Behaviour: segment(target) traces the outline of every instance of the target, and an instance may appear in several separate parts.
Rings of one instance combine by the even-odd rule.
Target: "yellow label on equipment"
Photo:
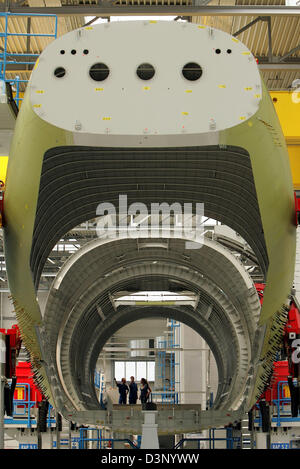
[[[111,120],[111,117],[103,117],[102,120],[107,121]]]
[[[103,88],[95,88],[95,91],[102,91],[105,89]]]
[[[222,84],[217,86],[220,88],[226,88],[226,85]]]
[[[150,90],[150,87],[146,86],[142,88],[144,89],[142,90],[146,90],[146,91]]]
[[[192,90],[186,90],[186,93],[192,93]]]
[[[44,92],[44,90],[36,90],[36,93],[39,94],[43,94]]]
[[[186,112],[182,112],[182,115],[188,115],[190,113]]]
[[[33,107],[36,108],[40,108],[41,106],[41,104],[34,104]]]
[[[17,395],[17,399],[19,400],[23,400],[24,398],[24,387],[18,387],[17,389],[16,387]]]
[[[253,89],[252,87],[245,87],[245,89],[244,87],[245,91],[249,91]]]

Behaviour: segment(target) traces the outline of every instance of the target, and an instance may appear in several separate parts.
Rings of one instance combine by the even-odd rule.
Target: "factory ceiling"
[[[96,2],[92,1],[28,0],[16,2],[0,0],[0,13],[8,12],[20,15],[10,17],[7,24],[9,33],[19,35],[7,37],[7,53],[30,54],[40,54],[43,50],[53,39],[44,34],[54,35],[55,29],[55,16],[25,16],[35,14],[57,15],[57,35],[59,36],[82,26],[90,26],[100,18],[112,21],[116,16],[129,17],[140,15],[173,16],[174,20],[182,19],[211,26],[234,35],[249,48],[258,60],[263,76],[268,88],[274,90],[289,90],[294,80],[299,78],[300,64],[300,7],[285,6],[285,0],[211,0],[192,0],[160,1],[124,0]],[[35,62],[36,56],[28,57],[26,65],[18,63],[22,58],[14,58],[14,63],[9,64],[6,68],[6,78],[13,79],[18,76],[20,80],[28,80],[33,66],[29,64]],[[5,19],[2,15],[0,19],[0,32],[5,32]],[[0,47],[5,48],[5,40],[2,36]],[[25,89],[26,83],[21,81],[21,88]]]

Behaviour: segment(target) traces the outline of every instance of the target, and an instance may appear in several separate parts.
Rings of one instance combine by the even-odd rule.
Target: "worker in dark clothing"
[[[136,404],[138,396],[138,390],[136,382],[134,381],[134,377],[132,376],[130,377],[129,390],[129,404]]]
[[[149,397],[149,396],[152,391],[146,379],[142,377],[141,382],[141,386],[140,391],[141,389],[140,399],[142,404],[144,404],[148,401]]]
[[[121,383],[117,383],[116,379],[114,377],[114,380],[119,389],[119,404],[126,404],[127,399],[127,395],[129,391],[129,389],[125,378],[122,378]]]

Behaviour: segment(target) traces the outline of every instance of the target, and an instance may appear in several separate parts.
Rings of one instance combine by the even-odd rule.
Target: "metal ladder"
[[[241,420],[241,449],[252,449],[252,437],[251,432],[249,429],[249,422],[248,415],[244,415],[246,416]]]

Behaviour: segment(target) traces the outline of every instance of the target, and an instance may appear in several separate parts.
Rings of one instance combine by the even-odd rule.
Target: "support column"
[[[199,334],[189,327],[184,324],[181,324],[180,331],[180,348],[183,349],[180,353],[180,402],[184,404],[201,404],[201,408],[205,411],[209,392],[208,381],[210,373],[209,366],[209,348],[204,339]],[[189,435],[189,437],[198,438],[208,438],[208,431],[204,429],[204,431],[194,434]],[[201,444],[201,448],[208,448],[208,443],[204,440]]]
[[[256,449],[267,449],[268,447],[267,441],[268,433],[262,432],[258,433],[257,431],[256,436]]]
[[[184,324],[181,324],[180,331],[180,348],[184,349],[180,351],[180,402],[183,404],[201,404],[203,409],[205,409],[206,399],[206,391],[207,357],[202,355],[205,346],[205,342],[200,335]],[[183,351],[185,349],[189,349],[188,351]],[[190,349],[195,349],[194,351]]]
[[[155,423],[156,419],[157,411],[146,411],[141,411],[144,416],[144,423],[142,426],[142,432],[141,449],[159,449],[159,443],[157,429],[158,425]]]

